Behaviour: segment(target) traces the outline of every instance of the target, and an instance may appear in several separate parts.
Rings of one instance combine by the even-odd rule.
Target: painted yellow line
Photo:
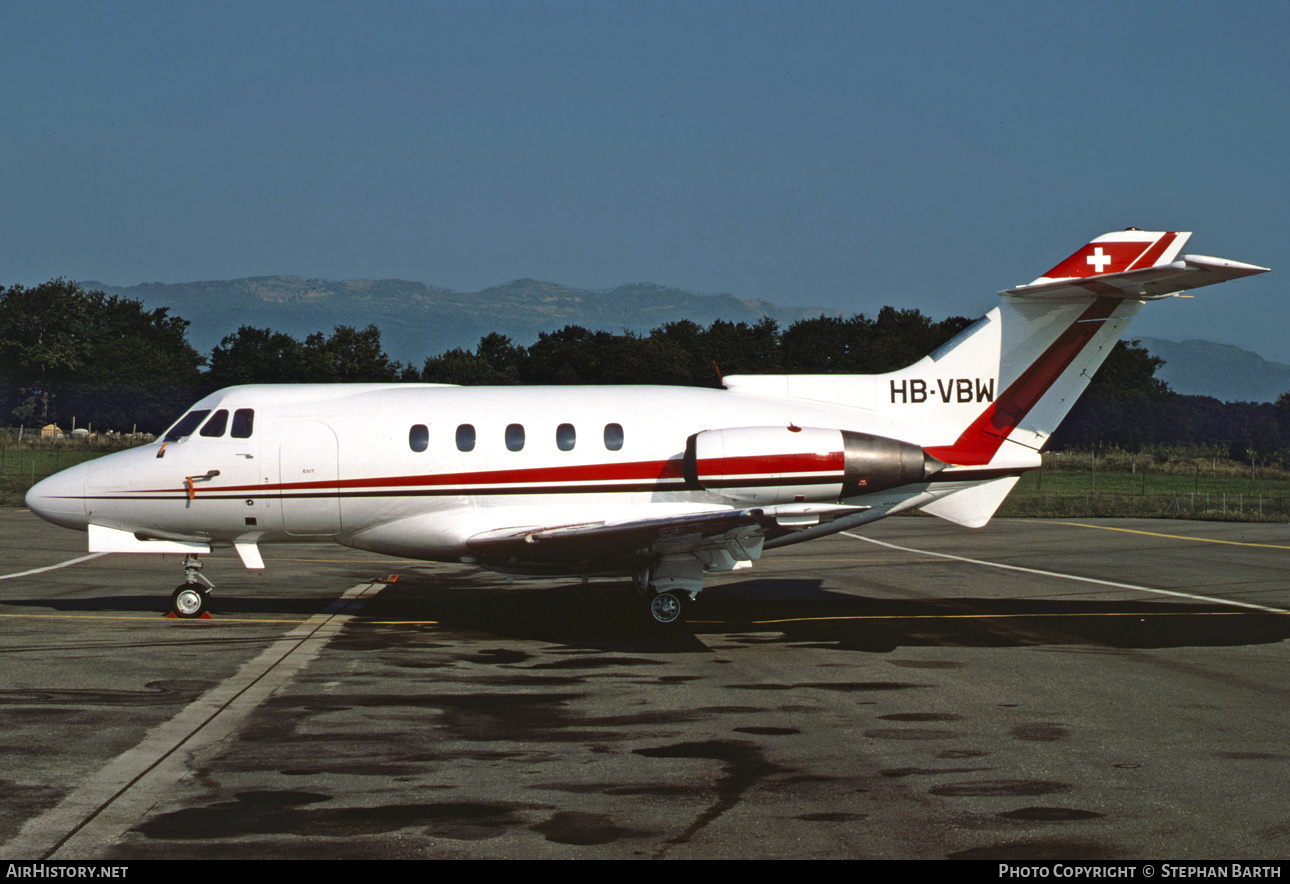
[[[431,620],[367,620],[356,615],[350,622],[355,625],[372,626],[402,626],[415,625],[438,626],[442,625],[441,621]]]
[[[1103,530],[1123,532],[1163,538],[1188,540],[1192,541],[1241,546],[1290,550],[1290,545],[1283,545],[1223,540],[1182,535],[1170,534],[1117,527],[1082,523],[1055,521],[1054,524]]]
[[[1000,614],[922,615],[864,615],[790,618],[749,621],[732,621],[737,624],[742,623],[752,626],[773,625],[789,623],[844,621],[935,620],[998,619],[1038,619],[1104,617],[1124,617],[1129,618],[1166,617],[1229,616],[1237,617],[1274,615],[1279,616],[1290,615],[1290,611],[1215,611],[1211,612],[1133,612]],[[688,624],[717,626],[730,625],[731,621],[708,621],[691,619]]]
[[[72,614],[62,613],[34,614],[0,613],[0,618],[55,619],[85,619],[181,623],[190,625],[227,623],[246,624],[283,624],[294,625],[306,622],[308,618],[294,619],[243,618],[214,616],[209,619],[168,617],[159,612],[155,614],[133,616],[97,614]]]
[[[223,624],[240,625],[296,625],[307,622],[309,618],[292,619],[274,618],[244,618],[215,615],[210,618],[184,618],[168,617],[161,613],[135,616],[96,614],[76,614],[58,613],[34,614],[0,613],[0,619],[87,619],[99,621],[108,620],[157,623],[162,625],[169,624],[181,624],[187,626],[203,626],[212,627]],[[367,620],[352,614],[350,623],[366,625],[440,625],[440,621],[430,620]]]

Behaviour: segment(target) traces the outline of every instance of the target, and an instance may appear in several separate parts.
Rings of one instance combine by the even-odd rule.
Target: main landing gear
[[[208,613],[210,598],[210,592],[215,587],[201,574],[202,564],[195,555],[187,555],[184,561],[185,582],[175,589],[171,597],[171,613],[178,618],[187,619],[200,618]]]
[[[671,591],[655,592],[647,598],[647,612],[651,623],[656,626],[665,627],[677,626],[685,622],[687,602],[692,601],[682,594]]]
[[[686,622],[688,609],[702,587],[702,565],[691,557],[682,557],[674,559],[666,558],[643,567],[633,575],[633,587],[644,602],[645,621],[651,626],[664,629],[678,629]]]

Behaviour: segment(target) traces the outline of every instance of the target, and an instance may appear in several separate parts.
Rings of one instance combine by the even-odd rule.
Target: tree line
[[[876,316],[820,317],[798,321],[783,330],[770,318],[753,324],[716,321],[706,328],[686,319],[665,324],[646,335],[589,330],[575,325],[540,335],[534,344],[524,347],[499,334],[486,335],[473,350],[459,348],[426,358],[420,367],[392,359],[382,348],[380,329],[337,326],[330,334],[314,333],[302,340],[272,329],[242,326],[204,356],[186,341],[189,322],[162,308],[148,310],[139,301],[83,290],[77,283],[57,279],[32,288],[16,285],[0,290],[0,420],[27,425],[55,424],[158,433],[193,402],[216,389],[241,383],[426,382],[461,384],[662,384],[719,387],[725,374],[878,373],[901,369],[936,349],[973,322],[965,316],[934,320],[915,309],[882,308]],[[1139,448],[1155,445],[1222,445],[1245,457],[1270,458],[1290,441],[1290,393],[1276,404],[1222,403],[1208,397],[1176,395],[1154,375],[1164,362],[1130,340],[1117,345],[1053,440],[1057,446]]]

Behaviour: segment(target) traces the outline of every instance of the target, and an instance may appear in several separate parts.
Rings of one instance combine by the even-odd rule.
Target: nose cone
[[[87,526],[85,491],[86,463],[62,471],[37,483],[26,494],[25,501],[28,508],[42,518],[60,526],[85,530]]]

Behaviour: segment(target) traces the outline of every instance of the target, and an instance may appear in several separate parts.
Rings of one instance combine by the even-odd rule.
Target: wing
[[[804,504],[743,509],[727,509],[612,521],[592,521],[569,524],[518,526],[494,529],[471,535],[465,544],[475,562],[502,570],[579,570],[618,571],[641,559],[692,553],[711,570],[727,570],[759,557],[763,540],[823,524],[843,516],[866,511],[867,507]]]

